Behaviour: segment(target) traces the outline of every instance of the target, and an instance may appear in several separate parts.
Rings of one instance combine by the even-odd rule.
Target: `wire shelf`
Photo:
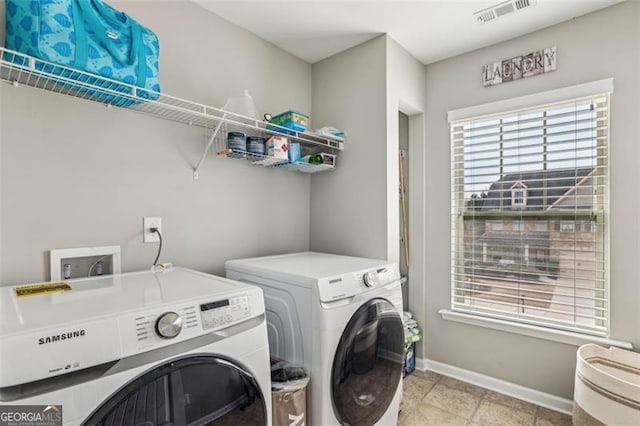
[[[244,159],[255,165],[268,166],[275,166],[288,163],[288,159],[277,158],[270,156],[239,150],[226,148],[218,152],[218,155],[223,156],[234,159]]]
[[[81,99],[101,103],[109,107],[120,107],[163,119],[208,129],[215,129],[224,123],[246,130],[272,135],[283,135],[293,142],[343,151],[343,141],[324,137],[308,132],[295,132],[290,129],[213,107],[152,91],[78,70],[73,68],[59,65],[0,47],[0,81],[17,86],[26,86]],[[197,171],[202,163],[202,159],[194,169],[194,177],[197,177]]]
[[[335,165],[325,164],[315,164],[300,162],[290,162],[289,160],[276,158],[266,155],[259,154],[233,149],[226,148],[216,153],[220,156],[225,156],[232,159],[244,159],[250,162],[251,164],[278,168],[305,173],[315,173],[333,170]]]
[[[335,166],[331,164],[316,164],[301,162],[292,162],[294,163],[287,162],[289,163],[281,164],[276,166],[277,168],[281,168],[293,171],[296,171],[304,173],[316,173],[330,171],[335,169]]]

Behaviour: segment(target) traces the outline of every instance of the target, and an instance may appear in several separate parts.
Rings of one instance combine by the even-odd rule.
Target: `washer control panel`
[[[248,298],[246,295],[204,303],[199,305],[201,319],[203,330],[218,328],[248,317],[251,315]]]
[[[99,340],[109,342],[118,341],[119,345],[109,344],[109,348],[113,348],[115,355],[109,355],[109,360],[119,359],[168,346],[213,333],[221,332],[218,338],[233,334],[221,331],[254,318],[261,319],[265,312],[262,292],[259,288],[242,285],[234,285],[230,291],[221,292],[216,290],[216,286],[211,286],[207,284],[189,294],[183,294],[180,288],[166,292],[165,299],[159,300],[155,297],[147,302],[148,309],[130,311],[109,319],[109,326],[116,330]],[[111,335],[115,336],[112,340]]]
[[[400,278],[399,273],[395,265],[392,265],[368,271],[364,273],[360,282],[367,287],[380,287],[391,283],[398,280]]]
[[[321,302],[330,302],[347,298],[391,284],[400,279],[399,266],[393,262],[376,268],[362,270],[333,277],[319,279],[318,284],[319,297]]]
[[[135,337],[138,350],[144,350],[159,344],[163,344],[168,340],[170,341],[175,338],[187,338],[196,337],[198,333],[198,319],[195,305],[189,305],[172,311],[162,312],[151,312],[137,315],[133,318],[135,330]]]

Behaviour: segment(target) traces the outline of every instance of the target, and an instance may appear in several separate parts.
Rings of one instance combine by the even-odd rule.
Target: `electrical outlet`
[[[143,243],[152,243],[159,242],[160,238],[158,234],[149,230],[152,228],[157,228],[160,233],[162,232],[161,225],[161,217],[143,217]]]

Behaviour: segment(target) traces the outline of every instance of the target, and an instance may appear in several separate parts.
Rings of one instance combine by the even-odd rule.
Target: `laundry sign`
[[[482,72],[483,86],[486,87],[530,77],[548,72],[555,71],[557,67],[557,52],[556,47],[551,47],[546,49],[533,52],[490,64],[484,66]]]

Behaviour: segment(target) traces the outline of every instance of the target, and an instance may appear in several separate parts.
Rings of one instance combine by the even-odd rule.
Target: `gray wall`
[[[426,84],[428,96],[427,116],[426,221],[427,230],[426,331],[423,347],[426,358],[450,364],[567,398],[572,398],[576,347],[442,320],[437,310],[450,307],[449,216],[450,195],[449,178],[449,132],[446,114],[448,110],[534,93],[610,77],[614,78],[615,91],[611,99],[611,135],[610,139],[611,171],[611,215],[609,219],[611,236],[611,337],[640,344],[640,293],[638,285],[638,261],[640,257],[640,200],[638,186],[640,180],[639,153],[640,81],[640,2],[627,2],[506,42],[426,66]],[[484,89],[481,84],[480,71],[485,64],[551,46],[558,46],[558,70],[552,73]]]
[[[420,170],[424,169],[423,155],[424,151],[424,116],[426,100],[426,94],[424,86],[424,66],[404,48],[390,37],[387,37],[387,149],[387,180],[386,184],[387,198],[387,221],[388,259],[392,261],[399,261],[399,247],[397,243],[400,237],[399,220],[399,211],[396,207],[399,201],[398,181],[399,175],[398,151],[399,145],[399,125],[398,110],[409,116],[409,146],[412,156],[409,160],[411,165],[410,169]],[[410,234],[415,236],[416,241],[422,239],[422,221],[416,221],[411,225]],[[412,186],[422,193],[423,189],[422,179],[410,172],[409,177]],[[422,251],[411,245],[410,252],[422,260]],[[413,200],[409,205],[410,211],[415,205]],[[420,202],[423,197],[419,197],[414,200]],[[419,271],[412,268],[412,273]],[[418,272],[417,276],[423,276]]]
[[[396,207],[399,199],[397,185],[399,175],[397,158],[399,121],[398,110],[408,115],[408,127],[409,171],[406,176],[411,194],[408,200],[409,219],[409,250],[410,254],[409,279],[405,287],[410,306],[404,308],[411,311],[419,324],[424,324],[424,296],[425,270],[424,266],[425,250],[425,218],[424,214],[425,200],[425,118],[427,98],[424,82],[425,67],[392,39],[388,37],[388,76],[387,80],[388,104],[388,127],[387,140],[389,156],[388,165],[389,182],[387,188],[390,206]],[[399,237],[399,211],[395,209],[396,216],[389,215],[388,234],[398,249]]]
[[[117,109],[107,110],[103,106],[30,89],[6,86],[2,89],[1,172],[1,281],[4,285],[48,279],[48,250],[54,248],[121,245],[123,271],[149,268],[157,249],[157,244],[141,244],[142,216],[162,216],[165,241],[161,260],[222,275],[224,261],[232,258],[309,249],[310,179],[305,175],[251,166],[240,160],[228,160],[211,155],[203,164],[198,182],[192,179],[192,169],[205,144],[203,131]],[[259,112],[279,112],[290,108],[311,111],[311,66],[190,2],[154,2],[152,9],[147,2],[118,2],[117,6],[156,32],[161,42],[161,82],[163,91],[172,95],[215,106],[222,106],[227,97],[248,89],[253,96]]]
[[[409,115],[408,134],[410,149],[415,155],[412,165],[411,187],[422,192],[424,179],[420,170],[424,170],[424,113],[425,98],[423,65],[386,34],[375,39],[333,56],[313,65],[313,124],[319,126],[329,123],[347,131],[348,137],[336,171],[330,174],[313,176],[311,186],[311,248],[314,250],[399,261],[399,208],[398,182],[399,110]],[[409,249],[421,258],[423,252],[420,247],[423,221],[415,220],[410,233],[415,234],[416,247]],[[421,262],[415,269],[419,283],[423,280]],[[415,197],[416,203],[422,201],[424,197]]]
[[[382,36],[328,58],[313,65],[313,99],[312,116],[314,128],[329,124],[347,132],[346,147],[337,160],[337,168],[333,173],[313,175],[311,185],[311,250],[375,258],[387,258],[386,139],[386,37]]]

